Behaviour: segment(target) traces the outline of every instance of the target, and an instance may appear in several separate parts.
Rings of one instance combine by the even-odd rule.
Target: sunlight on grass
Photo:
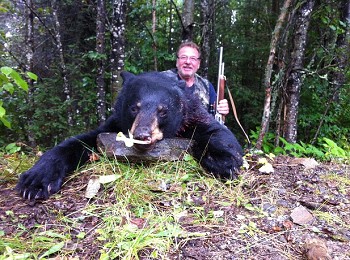
[[[165,163],[161,162],[149,166],[141,165],[134,165],[131,167],[116,163],[117,167],[112,162],[103,165],[108,165],[109,169],[102,170],[111,174],[111,168],[114,174],[121,174],[122,178],[111,184],[105,185],[105,189],[99,198],[106,202],[106,207],[99,205],[95,205],[94,201],[84,210],[89,214],[93,214],[102,220],[99,227],[96,231],[98,235],[97,239],[104,244],[101,250],[101,259],[110,259],[118,257],[125,259],[138,258],[138,254],[143,250],[147,250],[153,257],[164,257],[175,239],[187,233],[185,232],[175,220],[179,205],[171,197],[176,193],[180,199],[184,190],[183,181],[197,176],[198,167],[191,161],[186,168],[178,162],[172,163],[167,162]],[[169,186],[176,187],[174,190],[167,192]],[[113,204],[108,204],[113,195]]]
[[[238,180],[224,182],[206,174],[190,155],[185,155],[183,160],[172,162],[162,162],[138,164],[127,162],[122,162],[102,156],[96,161],[83,167],[65,179],[64,186],[83,176],[87,179],[102,176],[115,176],[114,181],[103,183],[95,197],[81,202],[83,206],[81,209],[65,211],[52,209],[56,217],[55,226],[38,225],[31,230],[20,230],[10,238],[3,238],[0,247],[2,256],[15,257],[24,254],[22,259],[42,258],[58,255],[62,257],[76,256],[78,248],[87,243],[94,243],[100,248],[99,252],[94,252],[102,259],[138,259],[142,256],[149,256],[156,259],[165,259],[170,250],[176,250],[189,240],[210,236],[210,230],[225,226],[228,233],[238,231],[228,228],[228,219],[236,216],[226,216],[224,210],[233,207],[249,207],[249,195],[254,191],[256,180],[253,175],[241,175]],[[66,199],[63,192],[55,195],[54,203],[63,203]],[[81,193],[85,191],[81,186],[71,188],[70,192]],[[85,225],[91,221],[95,223],[88,229],[82,229],[81,225]],[[30,167],[34,160],[29,160],[28,165],[21,168]],[[260,231],[254,228],[254,233]]]
[[[150,206],[143,215],[143,218],[135,218],[131,212],[124,208],[116,206],[115,210],[107,209],[103,213],[104,217],[102,217],[103,225],[96,231],[99,235],[97,239],[105,242],[101,251],[101,259],[113,258],[120,257],[127,259],[137,258],[139,251],[143,249],[150,249],[153,255],[164,256],[172,243],[173,239],[180,236],[184,232],[178,224],[174,223],[173,218],[164,212],[160,212]]]
[[[3,182],[13,182],[13,183],[17,182],[18,176],[21,173],[27,170],[33,165],[37,158],[28,156],[23,153],[8,154],[4,154],[0,153],[0,183]]]
[[[38,225],[34,228],[32,232],[23,228],[22,231],[15,234],[11,237],[0,237],[0,251],[2,254],[0,257],[1,260],[6,259],[41,259],[54,254],[61,251],[66,245],[70,241],[71,237],[69,232],[62,232],[62,230],[51,231],[43,231],[47,227]],[[23,239],[23,234],[29,234],[29,236],[25,235],[25,239]]]
[[[317,210],[313,212],[314,215],[320,219],[327,222],[330,225],[335,225],[345,227],[350,227],[350,225],[345,223],[339,216],[330,212],[325,212],[318,210]]]
[[[183,161],[169,162],[160,162],[149,165],[130,165],[113,161],[106,163],[99,162],[84,170],[94,169],[95,173],[119,174],[123,177],[114,182],[104,185],[104,190],[95,201],[86,207],[85,214],[97,216],[101,221],[99,227],[94,231],[98,233],[97,239],[103,244],[101,251],[101,259],[110,259],[118,257],[125,259],[137,258],[145,252],[156,258],[165,258],[171,246],[175,246],[176,241],[180,238],[185,239],[191,237],[205,236],[205,233],[189,232],[181,227],[180,222],[184,219],[190,220],[193,225],[216,225],[225,220],[213,210],[207,211],[205,205],[209,203],[212,196],[221,197],[220,202],[227,205],[235,202],[236,193],[234,188],[237,183],[230,182],[226,184],[209,176],[203,176],[203,171],[189,155]],[[101,205],[102,200],[105,204]]]

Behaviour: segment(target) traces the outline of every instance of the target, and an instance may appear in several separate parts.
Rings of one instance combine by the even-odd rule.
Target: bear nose
[[[134,139],[145,141],[146,140],[150,140],[151,138],[151,131],[149,127],[140,127],[136,129],[135,130],[134,135]]]

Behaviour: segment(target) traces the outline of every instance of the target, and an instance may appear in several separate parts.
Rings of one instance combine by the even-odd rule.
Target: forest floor
[[[166,181],[166,186],[158,190],[153,189],[143,197],[149,206],[136,209],[131,200],[128,206],[119,211],[121,196],[130,196],[120,191],[119,196],[111,185],[105,185],[95,198],[88,200],[85,196],[86,187],[92,176],[96,174],[96,167],[81,170],[68,179],[59,193],[52,196],[47,200],[31,203],[20,198],[14,189],[16,178],[5,171],[9,168],[10,158],[0,160],[0,190],[0,259],[144,259],[284,259],[350,259],[350,165],[338,163],[322,163],[314,164],[312,160],[301,160],[286,156],[279,156],[273,159],[267,158],[267,167],[273,167],[273,172],[263,173],[257,157],[249,157],[249,169],[242,170],[239,183],[224,183],[213,178],[194,175],[184,181],[186,173],[179,173],[180,179]],[[166,222],[154,224],[151,219],[157,214],[166,217]],[[140,189],[133,188],[131,193],[136,196],[144,192]],[[115,215],[118,215],[118,221],[107,225]],[[126,181],[121,188],[129,185]],[[163,226],[164,230],[159,231],[159,226]]]

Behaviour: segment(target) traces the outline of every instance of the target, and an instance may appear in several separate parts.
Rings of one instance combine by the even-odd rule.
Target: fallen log
[[[164,139],[156,143],[152,150],[146,151],[139,151],[132,147],[127,147],[124,142],[120,141],[116,141],[117,133],[100,133],[97,138],[97,146],[100,152],[104,154],[108,157],[114,158],[119,160],[123,160],[133,162],[144,162],[167,161],[172,161],[181,160],[186,152],[190,152],[191,147],[192,143],[191,140],[182,138],[170,138]]]

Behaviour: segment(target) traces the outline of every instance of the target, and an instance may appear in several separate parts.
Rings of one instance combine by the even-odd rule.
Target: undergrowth
[[[263,207],[252,204],[252,198],[256,197],[273,205],[277,199],[276,190],[266,186],[252,174],[242,174],[237,180],[223,182],[207,175],[192,157],[186,154],[182,160],[174,162],[160,162],[144,164],[137,164],[129,162],[122,162],[102,156],[98,160],[78,170],[67,178],[64,186],[75,181],[79,175],[85,175],[92,179],[113,176],[112,181],[104,182],[96,195],[89,199],[83,197],[85,186],[67,194],[77,193],[83,206],[72,211],[63,212],[53,209],[51,213],[56,215],[56,222],[50,226],[46,224],[36,224],[30,228],[21,225],[19,219],[27,220],[28,214],[18,215],[9,210],[0,218],[9,220],[17,225],[16,232],[8,236],[0,228],[0,259],[46,259],[58,256],[62,258],[73,258],[87,250],[86,243],[92,243],[98,250],[92,258],[107,259],[139,259],[146,256],[150,259],[169,259],[169,254],[180,249],[187,241],[206,238],[211,235],[205,231],[225,227],[222,232],[232,233],[234,239],[247,241],[246,246],[239,251],[248,251],[258,243],[275,239],[258,225],[258,220],[268,216]],[[282,139],[284,146],[272,150],[267,142],[264,143],[264,152],[321,158],[327,160],[339,159],[343,162],[349,162],[349,152],[328,139],[323,139],[318,148],[304,144],[289,144]],[[37,157],[27,156],[12,145],[6,152],[2,152],[0,183],[14,186],[19,174],[33,165]],[[330,173],[323,176],[329,182],[334,182],[341,193],[347,193],[350,185],[348,175],[342,176]],[[316,209],[314,215],[327,222],[349,228],[348,224],[331,212],[326,212]],[[53,195],[55,203],[63,203],[67,198],[63,193]],[[233,215],[238,208],[246,214]],[[232,218],[239,224],[235,227],[231,225]],[[87,228],[83,225],[91,222],[95,223]],[[0,198],[2,204],[8,198]],[[286,209],[280,208],[282,215]],[[254,168],[253,164],[247,167]]]
[[[275,146],[275,135],[271,133],[267,133],[263,139],[262,150],[265,153],[271,153],[277,155],[290,155],[296,157],[312,157],[320,161],[338,161],[346,163],[350,163],[350,139],[343,137],[338,139],[342,140],[341,145],[326,137],[320,138],[318,140],[315,144],[311,144],[307,143],[301,141],[296,143],[291,143],[287,142],[283,137],[279,137],[280,145]],[[255,145],[259,135],[259,131],[251,131],[251,137],[253,141],[253,145]]]
[[[57,229],[50,227],[50,232],[45,231],[49,228],[44,225],[37,225],[32,231],[18,226],[18,232],[9,238],[0,233],[1,240],[0,245],[0,259],[41,259],[58,254],[67,257],[74,256],[76,252],[70,244],[74,243],[79,244],[86,238],[93,235],[93,240],[99,248],[99,259],[137,259],[144,254],[155,259],[165,259],[170,249],[174,250],[188,240],[207,236],[205,232],[190,231],[183,228],[181,224],[188,219],[194,226],[217,225],[222,224],[225,220],[220,210],[216,211],[207,206],[215,196],[218,200],[214,203],[219,206],[240,205],[248,203],[243,190],[244,182],[242,178],[234,182],[230,181],[225,183],[205,174],[191,156],[185,155],[183,160],[175,162],[160,162],[149,164],[134,164],[126,162],[120,162],[104,157],[84,167],[66,179],[66,183],[74,181],[78,174],[90,174],[92,179],[102,175],[106,176],[117,175],[117,180],[104,184],[94,198],[90,199],[80,211],[67,214],[57,213]],[[87,232],[78,230],[82,220],[94,218],[98,225]],[[26,233],[24,241],[22,235]]]

